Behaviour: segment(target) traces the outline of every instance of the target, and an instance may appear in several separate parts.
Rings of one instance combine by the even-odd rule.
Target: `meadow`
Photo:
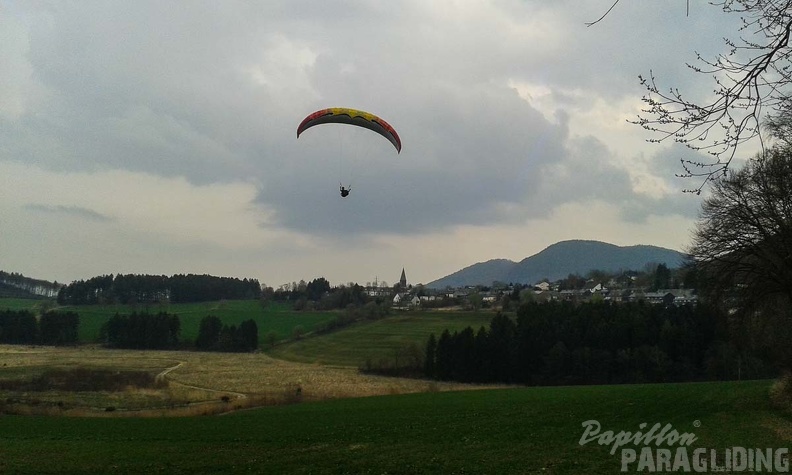
[[[422,345],[430,333],[488,325],[492,312],[397,312],[381,320],[360,322],[329,334],[317,334],[279,344],[268,352],[246,353],[116,350],[89,344],[72,347],[0,345],[0,382],[31,379],[53,370],[83,369],[145,372],[164,384],[144,389],[129,387],[121,391],[29,391],[22,393],[0,388],[0,405],[6,414],[0,417],[0,474],[80,473],[541,473],[545,474],[614,473],[621,469],[621,451],[595,440],[581,444],[585,421],[597,420],[604,431],[638,431],[642,423],[670,425],[680,433],[695,434],[696,441],[686,449],[690,456],[696,448],[716,449],[721,465],[725,448],[788,448],[792,442],[792,412],[770,406],[771,381],[560,387],[479,386],[367,375],[356,370],[364,359],[391,355],[411,344]],[[180,314],[183,328],[211,312],[227,322],[255,317],[261,333],[274,329],[288,340],[296,323],[309,329],[309,318],[317,317],[316,329],[334,313],[295,312],[283,306],[262,307],[256,302],[228,302],[146,308]],[[101,322],[118,312],[142,311],[140,307],[75,307],[83,322]],[[3,300],[0,304],[24,306],[36,303]],[[637,471],[637,461],[628,470]]]
[[[42,299],[4,298],[0,298],[0,310],[29,310],[37,313],[43,306],[54,306],[54,300]]]
[[[179,316],[181,324],[181,341],[194,342],[197,336],[201,319],[210,315],[220,318],[224,324],[237,325],[246,320],[252,319],[257,323],[260,347],[266,347],[268,333],[273,331],[277,340],[290,339],[296,327],[301,327],[305,333],[317,330],[337,316],[337,312],[327,311],[296,312],[289,305],[282,303],[273,303],[263,306],[256,300],[225,300],[210,302],[170,304],[166,303],[142,304],[111,304],[101,305],[55,306],[58,310],[77,312],[80,316],[79,339],[81,343],[93,343],[99,340],[101,326],[117,313],[126,314],[145,312],[152,313],[165,312]],[[45,301],[25,299],[0,299],[0,309],[29,310],[36,312]]]
[[[230,300],[212,302],[181,304],[149,304],[127,305],[123,304],[68,306],[56,307],[60,310],[77,312],[80,316],[79,339],[81,343],[98,343],[101,326],[117,313],[147,312],[151,313],[166,312],[179,315],[181,324],[181,341],[195,342],[201,319],[208,315],[218,316],[224,324],[239,325],[243,320],[253,319],[258,325],[259,347],[275,358],[298,362],[359,367],[370,361],[393,357],[413,345],[422,349],[433,332],[437,337],[446,329],[454,331],[470,326],[477,330],[482,326],[487,327],[494,314],[491,310],[471,311],[394,311],[388,316],[379,320],[365,320],[327,334],[315,334],[326,324],[340,315],[341,311],[295,311],[286,303],[271,303],[264,307],[257,300]],[[10,308],[17,310],[27,309],[36,311],[43,301],[19,299],[0,299],[0,309]],[[272,348],[267,338],[269,332],[274,332],[278,344]],[[301,329],[305,337],[294,338],[295,328]]]
[[[275,347],[268,353],[277,358],[308,363],[356,366],[363,366],[367,360],[375,361],[381,358],[392,358],[399,353],[405,354],[410,345],[415,345],[422,350],[433,332],[438,338],[444,330],[458,331],[470,326],[476,330],[482,326],[487,327],[495,314],[488,310],[477,312],[453,311],[420,311],[398,312],[379,320],[359,322],[342,330],[289,342]]]
[[[0,345],[0,382],[34,379],[49,370],[82,369],[147,372],[169,383],[164,388],[140,389],[131,387],[124,391],[84,391],[80,392],[52,391],[41,392],[0,390],[0,409],[9,413],[84,416],[175,416],[213,414],[246,407],[379,395],[480,388],[484,386],[362,375],[353,367],[335,367],[297,363],[274,359],[264,353],[223,353],[184,351],[118,350],[86,345],[75,347],[59,347]]]
[[[611,455],[611,445],[600,445],[596,440],[580,445],[584,421],[597,420],[605,431],[638,431],[640,423],[671,425],[677,432],[694,434],[696,441],[686,449],[690,457],[696,448],[716,449],[722,465],[725,448],[788,448],[792,439],[791,418],[771,408],[768,402],[769,381],[609,386],[520,388],[454,392],[442,392],[346,399],[261,408],[222,416],[171,418],[69,418],[0,416],[0,472],[17,474],[78,473],[503,473],[595,474],[619,473],[621,449]],[[636,462],[628,470],[636,472]],[[675,450],[676,446],[660,445]]]

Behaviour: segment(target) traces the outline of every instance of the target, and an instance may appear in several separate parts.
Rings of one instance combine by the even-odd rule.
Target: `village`
[[[510,302],[543,302],[564,301],[577,303],[592,302],[642,302],[666,306],[680,306],[699,302],[696,288],[683,286],[681,281],[670,277],[670,271],[660,264],[653,273],[625,272],[615,276],[607,276],[600,273],[592,273],[599,278],[573,276],[553,281],[543,280],[533,285],[495,282],[490,285],[471,285],[454,288],[437,289],[420,284],[412,285],[407,282],[406,272],[403,268],[399,282],[391,287],[367,284],[365,292],[371,297],[391,297],[393,309],[403,309],[458,307],[475,309],[484,308],[502,308]],[[661,283],[676,284],[671,286],[660,286]]]

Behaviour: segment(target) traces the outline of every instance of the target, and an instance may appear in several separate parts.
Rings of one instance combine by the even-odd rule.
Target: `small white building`
[[[402,301],[404,297],[404,294],[398,293],[394,296],[393,301],[393,305],[396,306],[400,306]]]
[[[549,291],[551,287],[549,283],[545,281],[544,281],[534,285],[534,288],[539,290],[540,291]]]

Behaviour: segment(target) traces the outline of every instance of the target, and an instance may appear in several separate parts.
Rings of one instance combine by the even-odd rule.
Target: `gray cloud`
[[[34,203],[30,203],[23,206],[23,208],[31,211],[56,214],[70,216],[82,219],[99,222],[110,222],[116,219],[90,209],[76,206],[54,205],[47,205]]]
[[[642,223],[652,216],[694,216],[699,202],[682,193],[650,194],[634,192],[634,178],[614,151],[624,149],[591,131],[570,130],[570,124],[597,104],[620,104],[643,93],[636,78],[652,69],[664,83],[708,94],[707,83],[683,66],[698,50],[705,54],[722,51],[722,35],[734,24],[715,9],[693,8],[688,18],[682,8],[660,2],[622,2],[604,22],[588,29],[583,24],[600,16],[609,5],[599,0],[445,2],[405,1],[398,8],[382,3],[345,0],[312,1],[132,2],[88,0],[67,6],[57,1],[14,4],[5,18],[9,39],[0,49],[10,59],[0,64],[0,100],[14,106],[0,111],[0,161],[14,161],[64,173],[126,170],[186,180],[193,185],[246,182],[259,188],[254,204],[262,208],[262,227],[340,242],[354,232],[357,249],[381,233],[421,236],[464,225],[519,224],[527,219],[548,217],[560,204],[599,201],[618,207],[623,220]],[[296,140],[296,125],[311,111],[330,106],[350,106],[380,114],[399,130],[405,146],[398,156],[385,141],[368,131],[335,134],[329,126],[320,126]],[[634,151],[647,157],[650,176],[670,183],[679,171],[678,150],[664,146]],[[557,110],[549,112],[517,95],[512,84],[526,84],[546,89]],[[114,219],[86,208],[30,204],[29,211],[69,214],[101,222]],[[341,200],[337,192],[338,181],[354,186],[351,197]]]
[[[337,232],[346,230],[404,232],[425,231],[467,222],[484,224],[511,219],[498,211],[499,204],[521,204],[534,195],[541,179],[540,171],[544,165],[563,159],[565,128],[548,122],[511,90],[504,87],[500,91],[455,98],[455,92],[438,90],[415,110],[414,114],[400,131],[406,138],[403,153],[397,157],[386,141],[365,130],[383,144],[375,155],[351,158],[338,151],[337,142],[361,137],[355,131],[338,130],[343,137],[337,140],[329,130],[321,135],[328,143],[309,142],[310,129],[293,146],[306,154],[270,175],[259,197],[260,202],[274,204],[279,211],[278,218],[284,225],[309,232]],[[353,193],[346,201],[334,196],[338,181],[346,181],[348,176],[354,176]],[[327,125],[318,127],[348,128],[349,126]],[[411,136],[420,142],[410,141]]]

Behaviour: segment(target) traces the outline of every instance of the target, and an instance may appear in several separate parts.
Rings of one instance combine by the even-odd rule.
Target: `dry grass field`
[[[207,353],[199,352],[114,350],[91,346],[56,347],[0,345],[0,380],[31,378],[49,369],[87,368],[120,371],[144,371],[167,383],[155,388],[128,388],[123,391],[82,391],[76,392],[54,391],[18,392],[0,389],[0,400],[6,413],[114,416],[127,415],[146,416],[210,414],[251,407],[320,400],[476,388],[469,385],[383,377],[360,374],[356,368],[298,363],[278,360],[261,353]]]

